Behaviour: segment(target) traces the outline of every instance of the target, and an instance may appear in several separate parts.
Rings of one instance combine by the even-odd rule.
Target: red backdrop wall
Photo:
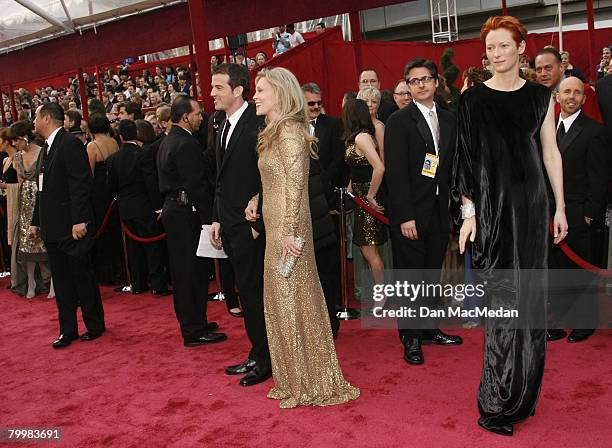
[[[301,83],[314,81],[320,85],[324,93],[323,98],[327,112],[333,115],[340,115],[342,94],[349,90],[357,90],[357,71],[355,65],[355,52],[353,42],[344,42],[341,38],[340,30],[336,29],[310,39],[307,43],[271,60],[267,65],[272,66],[283,66],[295,73]],[[429,58],[439,63],[441,53],[450,46],[455,50],[454,62],[461,71],[472,65],[479,65],[484,46],[477,38],[444,44],[435,44],[423,42],[391,42],[365,41],[361,43],[362,65],[374,67],[378,71],[382,88],[392,88],[395,82],[402,77],[403,68],[407,61],[417,56]],[[587,31],[573,31],[564,33],[564,46],[571,54],[572,63],[586,73],[588,68],[588,56],[584,48],[587,37]],[[558,45],[556,33],[529,34],[527,45],[527,54],[533,58],[538,49],[550,44]],[[595,45],[599,48],[610,44],[611,28],[596,30],[594,36]],[[67,74],[57,77],[49,77],[42,81],[35,81],[16,85],[65,85]],[[265,41],[250,48],[249,54],[253,55],[259,48],[270,49],[270,41]],[[188,64],[188,58],[184,58],[181,63]],[[460,88],[460,78],[455,85]]]

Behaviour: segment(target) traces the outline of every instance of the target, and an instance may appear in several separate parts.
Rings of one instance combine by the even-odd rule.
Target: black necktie
[[[556,136],[557,140],[557,143],[560,144],[565,136],[566,135],[565,126],[563,122],[561,121],[558,128]]]
[[[42,154],[42,158],[43,164],[46,159],[48,154],[48,152],[49,146],[47,142],[45,140],[45,142],[41,148]]]
[[[227,119],[226,122],[223,132],[222,137],[222,154],[226,154],[225,153],[227,146],[227,139],[229,132],[229,131],[231,124]]]

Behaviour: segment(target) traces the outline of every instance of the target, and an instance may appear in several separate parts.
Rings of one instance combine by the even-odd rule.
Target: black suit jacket
[[[47,155],[44,150],[40,150],[39,161],[43,174],[43,189],[38,193],[32,221],[32,225],[40,227],[40,234],[45,243],[56,243],[71,237],[73,224],[88,223],[88,234],[93,235],[94,231],[91,199],[92,195],[93,179],[86,152],[81,141],[61,128],[56,135]]]
[[[120,216],[124,220],[140,217],[151,216],[157,210],[161,208],[161,201],[153,161],[148,150],[133,143],[124,143],[118,151],[107,158],[108,182],[110,189],[116,194]]]
[[[210,223],[212,193],[206,181],[206,175],[205,162],[202,149],[197,139],[187,131],[174,124],[171,130],[161,143],[157,155],[157,163],[160,192],[163,194],[185,190],[190,204],[196,208],[202,224]]]
[[[612,135],[612,75],[608,75],[597,82],[596,87],[596,95],[602,116],[610,134]]]
[[[602,222],[605,214],[608,189],[609,166],[610,162],[609,148],[606,141],[604,127],[581,112],[573,123],[563,139],[557,142],[562,156],[563,168],[563,181],[567,220],[570,228],[580,225],[585,225],[584,216]]]
[[[253,224],[245,220],[245,209],[250,199],[261,191],[260,173],[257,165],[258,157],[256,152],[257,138],[260,129],[265,127],[264,118],[256,115],[254,105],[250,103],[238,122],[229,140],[224,155],[221,146],[221,141],[225,123],[225,119],[221,124],[216,139],[216,150],[217,176],[215,198],[213,210],[213,221],[220,222],[225,231],[230,231],[242,225],[250,224],[259,234],[264,230],[261,218]],[[264,198],[260,197],[260,208]]]
[[[437,107],[436,110],[440,127],[439,162],[435,178],[430,178],[421,174],[426,153],[436,154],[433,138],[427,122],[414,102],[392,114],[387,121],[385,132],[385,176],[388,192],[387,207],[392,227],[411,220],[416,220],[417,230],[421,232],[427,228],[433,213],[440,213],[441,223],[448,222],[449,188],[452,162],[456,148],[456,120],[452,114]],[[436,195],[436,185],[439,189],[439,210],[434,210]]]
[[[343,128],[341,119],[322,114],[317,117],[315,125],[315,135],[318,139],[317,146],[318,150],[319,162],[322,170],[321,174],[325,183],[329,182],[332,187],[342,187],[346,186],[348,182],[347,176],[348,168],[345,163],[344,158],[345,148],[343,138]]]

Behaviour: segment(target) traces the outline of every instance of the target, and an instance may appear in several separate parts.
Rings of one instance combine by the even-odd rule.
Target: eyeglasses
[[[406,96],[406,97],[410,96],[410,93],[408,92],[394,92],[394,95],[401,96]]]
[[[321,106],[323,102],[320,100],[318,101],[308,101],[307,104],[308,106],[313,107],[316,105]]]
[[[430,76],[423,76],[425,77],[417,78],[413,78],[407,81],[409,85],[414,86],[416,86],[422,83],[423,84],[427,84],[434,80],[434,77]]]

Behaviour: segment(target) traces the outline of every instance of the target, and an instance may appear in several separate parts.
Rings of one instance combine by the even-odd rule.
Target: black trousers
[[[221,227],[223,247],[229,258],[235,275],[235,279],[239,292],[244,315],[245,328],[252,346],[249,358],[263,365],[270,365],[270,358],[265,324],[263,298],[263,272],[265,245],[265,234],[261,234],[257,239],[253,239],[250,225],[246,224],[230,228],[224,227],[222,222]]]
[[[80,306],[84,323],[89,332],[100,332],[105,329],[104,312],[98,285],[95,279],[93,266],[90,254],[79,257],[71,256],[60,250],[57,243],[45,242],[47,249],[58,309],[60,329],[60,334],[78,335],[77,307]]]
[[[337,307],[340,306],[341,298],[340,256],[338,245],[336,244],[315,251],[315,258],[320,281],[325,298],[332,330],[335,333],[339,330],[340,323],[336,314]]]
[[[442,223],[438,212],[439,208],[436,203],[429,225],[421,226],[417,223],[418,240],[411,240],[403,236],[399,226],[393,227],[391,233],[394,269],[410,270],[409,276],[410,281],[418,283],[423,281],[427,284],[439,284],[444,257],[448,246],[449,232],[448,222]],[[430,318],[422,318],[417,322],[408,318],[398,318],[398,327],[400,338],[404,341],[409,338],[422,337],[434,332],[437,327],[436,319]],[[437,307],[440,298],[427,298],[427,305],[431,308]],[[398,306],[408,305],[402,301],[398,301]]]
[[[596,276],[589,271],[581,268],[568,258],[559,247],[551,242],[549,252],[549,328],[554,329],[569,328],[592,331],[597,325],[598,318],[596,288],[597,290]],[[565,241],[568,247],[583,259],[591,263],[595,261],[593,256],[591,228],[583,222],[570,225]],[[565,270],[574,270],[571,274]]]
[[[126,235],[129,266],[132,288],[138,291],[142,291],[147,289],[147,272],[150,282],[151,289],[159,291],[167,289],[167,281],[164,266],[162,262],[162,242],[146,243],[141,243],[133,240]],[[132,233],[145,238],[157,236],[162,232],[153,214],[149,216],[137,217],[125,220],[124,222]]]
[[[221,289],[224,296],[227,308],[229,310],[233,308],[239,308],[239,303],[236,291],[235,275],[230,260],[221,258],[218,261]]]
[[[209,265],[204,258],[198,257],[196,255],[201,229],[200,219],[196,212],[192,211],[191,206],[185,206],[166,200],[163,208],[162,217],[167,236],[166,240],[167,244],[170,268],[173,284],[173,292],[174,308],[180,327],[182,336],[186,340],[194,340],[207,333],[206,327],[208,322],[206,317],[208,292]]]

